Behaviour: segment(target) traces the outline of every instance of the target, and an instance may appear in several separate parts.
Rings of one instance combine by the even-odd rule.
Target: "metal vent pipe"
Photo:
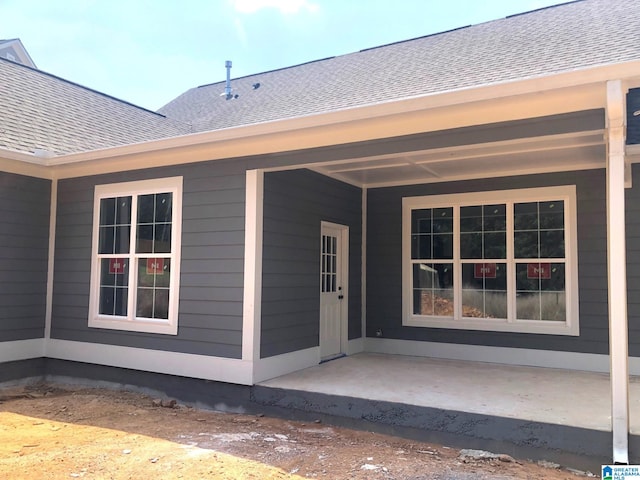
[[[226,85],[225,90],[226,98],[229,99],[231,98],[232,94],[231,82],[230,73],[232,66],[232,61],[228,60],[225,62],[226,72],[227,70],[226,79]]]

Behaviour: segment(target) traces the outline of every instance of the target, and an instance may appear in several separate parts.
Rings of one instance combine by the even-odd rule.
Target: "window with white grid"
[[[94,327],[169,334],[177,334],[181,223],[182,177],[167,178],[96,186],[94,200],[93,244],[89,326]]]
[[[575,186],[567,186],[490,192],[403,198],[403,324],[413,326],[578,335],[577,256],[575,198]]]

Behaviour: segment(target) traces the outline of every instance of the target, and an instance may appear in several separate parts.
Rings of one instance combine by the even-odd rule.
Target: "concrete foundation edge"
[[[520,459],[545,460],[580,469],[598,472],[601,464],[609,463],[612,444],[611,432],[593,430],[441,409],[302,391],[273,388],[258,385],[247,386],[54,359],[41,358],[3,363],[0,369],[0,384],[33,383],[40,381],[134,391],[157,397],[174,398],[180,402],[199,408],[250,414],[262,413],[282,418],[305,421],[319,420],[330,424],[463,448],[474,448],[507,454]],[[630,452],[640,452],[640,436],[630,436]]]

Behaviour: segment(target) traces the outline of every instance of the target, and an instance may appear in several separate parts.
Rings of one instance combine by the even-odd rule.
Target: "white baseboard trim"
[[[91,343],[52,339],[48,339],[46,346],[46,356],[50,358],[145,371],[150,372],[247,385],[252,385],[252,363],[237,359],[164,351]]]
[[[319,347],[314,347],[262,359],[255,362],[253,380],[255,384],[276,377],[314,366],[319,364],[320,360],[320,351]]]
[[[360,337],[361,338],[353,339],[348,341],[347,350],[346,354],[351,355],[363,352],[364,350],[364,338]]]
[[[38,358],[45,356],[45,339],[29,339],[27,340],[12,341],[4,342],[0,342],[0,363]]]
[[[316,365],[320,362],[319,348],[315,347],[259,360],[254,363],[236,359],[90,343],[51,339],[32,339],[0,343],[0,363],[45,357],[173,375],[246,385],[250,385]],[[373,338],[361,338],[349,341],[347,355],[363,352],[429,357],[436,358],[587,371],[609,373],[609,355],[527,349],[456,344]],[[629,375],[640,376],[640,357],[629,357]]]
[[[629,369],[629,375],[636,376],[640,376],[640,358],[638,357],[629,357],[628,361]],[[606,356],[607,360],[610,357]]]
[[[366,338],[365,343],[365,352],[415,356],[420,356],[445,359],[540,367],[609,373],[609,355],[580,353],[516,348],[468,345],[390,339]],[[640,358],[630,358],[630,373],[636,375],[640,374]]]

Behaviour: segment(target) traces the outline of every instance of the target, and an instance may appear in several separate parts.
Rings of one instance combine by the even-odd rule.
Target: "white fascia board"
[[[7,149],[0,148],[0,172],[4,172],[41,178],[52,179],[53,173],[50,168],[46,166],[46,159],[30,154]]]
[[[512,120],[592,108],[603,108],[606,103],[604,83],[611,78],[623,79],[629,84],[639,83],[640,61],[595,67],[568,72],[430,94],[336,111],[223,129],[104,149],[59,156],[45,160],[46,165],[62,167],[78,163],[128,157],[126,161],[114,166],[109,171],[125,170],[149,166],[136,162],[138,156],[142,163],[145,156],[154,156],[156,166],[279,152],[396,136],[438,129],[452,128],[496,121]],[[438,113],[449,112],[450,118],[439,116],[437,124],[425,124],[424,113],[436,109],[445,109]],[[88,174],[71,168],[59,168],[59,178]],[[494,109],[496,101],[507,101],[502,109]],[[159,151],[168,151],[167,159],[158,155]],[[512,101],[518,97],[524,97],[518,104]]]

